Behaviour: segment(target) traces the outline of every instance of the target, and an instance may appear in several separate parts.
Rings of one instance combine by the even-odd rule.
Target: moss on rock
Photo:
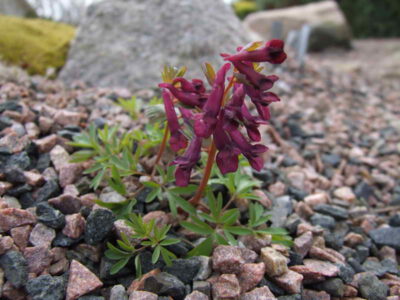
[[[27,70],[31,74],[45,74],[48,68],[60,69],[64,64],[67,56],[69,45],[75,34],[75,28],[69,25],[63,24],[41,19],[29,19],[0,15],[0,59],[8,63],[20,66]]]

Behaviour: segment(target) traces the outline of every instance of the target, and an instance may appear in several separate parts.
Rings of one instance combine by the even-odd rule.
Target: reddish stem
[[[192,199],[188,202],[196,206],[199,204],[199,203],[206,187],[211,174],[212,168],[214,163],[217,150],[214,141],[212,141],[212,143],[209,149],[208,153],[208,157],[203,177],[198,188],[196,193]],[[224,92],[223,99],[223,106],[227,100],[227,96],[229,91],[232,87],[234,83],[234,76],[232,76],[229,83]]]
[[[153,176],[156,169],[155,167],[156,167],[159,162],[166,147],[167,140],[169,132],[169,129],[167,125],[165,128],[164,134],[161,145],[159,150],[153,167],[152,176]]]

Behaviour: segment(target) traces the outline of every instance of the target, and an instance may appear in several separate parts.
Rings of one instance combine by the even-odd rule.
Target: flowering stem
[[[196,193],[192,199],[189,202],[195,206],[197,206],[199,203],[206,187],[211,174],[212,168],[214,163],[217,150],[217,149],[215,144],[213,140],[212,143],[209,149],[207,162],[206,165],[203,177],[198,188]],[[223,99],[223,104],[224,106],[226,102],[228,97],[228,93],[231,88],[232,88],[234,81],[234,76],[232,76],[229,83],[224,92]]]
[[[209,149],[208,158],[205,169],[204,174],[198,189],[195,195],[189,202],[194,205],[196,206],[198,205],[203,194],[205,188],[206,188],[209,178],[211,174],[212,167],[215,159],[216,151],[217,150],[214,142],[213,141]]]
[[[153,168],[152,173],[151,175],[153,176],[155,172],[157,164],[158,164],[166,147],[167,140],[169,132],[169,130],[168,126],[166,126],[164,132],[164,134],[161,145],[156,158]]]

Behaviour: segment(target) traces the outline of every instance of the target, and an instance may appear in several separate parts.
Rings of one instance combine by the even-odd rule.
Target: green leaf
[[[172,264],[172,259],[176,259],[176,258],[175,254],[163,247],[160,247],[161,251],[161,254],[164,260],[168,267],[169,266]]]
[[[148,195],[146,197],[145,201],[146,203],[150,203],[150,202],[154,201],[161,192],[162,191],[160,186],[157,187],[152,189]]]
[[[281,228],[272,228],[272,227],[270,228],[257,230],[257,232],[268,234],[275,235],[288,235],[288,233],[285,229]]]
[[[181,197],[173,193],[170,193],[168,190],[167,192],[167,197],[173,201],[180,207],[185,211],[191,215],[195,215],[196,214],[196,210],[194,206],[193,206],[187,201]]]
[[[166,239],[161,242],[160,245],[165,246],[176,244],[180,242],[180,240],[178,239],[168,238],[170,239]]]
[[[113,275],[118,273],[129,261],[131,257],[129,257],[131,256],[127,257],[118,261],[118,262],[113,265],[110,271],[110,274]]]
[[[121,179],[121,177],[117,168],[115,165],[112,165],[111,168],[111,177],[109,180],[109,185],[116,191],[120,194],[122,195],[126,195],[126,189],[124,184]]]
[[[140,254],[136,255],[134,262],[136,271],[136,277],[140,278],[142,275],[142,268],[140,260]]]
[[[193,193],[197,190],[198,186],[192,184],[185,187],[174,187],[169,189],[168,191],[175,194],[189,194]]]
[[[224,233],[230,245],[235,246],[239,245],[238,244],[238,243],[235,238],[229,231],[225,230],[224,229]]]
[[[229,245],[228,241],[221,235],[217,233],[215,234],[215,238],[218,244],[221,245]]]
[[[272,236],[272,243],[275,243],[284,245],[290,247],[294,244],[293,243],[290,238],[291,237],[283,236]]]
[[[185,221],[181,221],[183,222],[180,222],[181,226],[193,232],[205,235],[211,234],[215,231],[210,226],[205,223],[200,224],[196,224]]]
[[[233,234],[240,235],[250,235],[254,232],[252,230],[244,227],[236,226],[224,226],[224,229],[229,232]]]
[[[90,186],[95,190],[98,188],[105,174],[106,170],[104,169],[102,169],[95,177],[92,181]]]
[[[96,154],[94,151],[90,150],[80,150],[82,151],[78,151],[72,154],[70,162],[73,163],[85,162],[91,158]]]
[[[210,256],[211,253],[213,248],[213,238],[214,237],[210,236],[203,241],[197,246],[187,253],[189,257],[196,256]]]
[[[220,219],[220,223],[227,225],[231,225],[235,223],[238,219],[240,215],[240,214],[239,210],[237,208],[233,208],[226,211]]]
[[[151,260],[152,264],[156,264],[157,260],[158,261],[161,251],[161,246],[159,245],[157,245],[154,250],[152,255],[152,259]]]
[[[126,243],[120,240],[117,240],[117,244],[118,244],[120,248],[126,251],[131,252],[135,250],[133,246],[132,246],[128,243]]]

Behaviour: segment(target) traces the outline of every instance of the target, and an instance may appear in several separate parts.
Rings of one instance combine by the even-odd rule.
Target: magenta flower
[[[283,50],[284,46],[284,42],[280,40],[275,39],[267,42],[265,46],[262,48],[251,51],[242,50],[239,53],[228,56],[224,59],[233,62],[241,61],[254,62],[269,62],[273,64],[279,64],[283,62],[287,56]]]
[[[171,136],[169,141],[172,149],[176,152],[187,147],[187,140],[185,136],[181,133],[181,127],[178,120],[170,93],[164,88],[162,93],[168,126],[171,133]]]
[[[225,79],[227,71],[230,69],[230,64],[228,63],[221,67],[221,68],[217,73],[213,86],[207,101],[204,105],[202,114],[198,114],[195,120],[194,128],[196,135],[202,137],[207,138],[211,135],[214,128],[217,122],[217,117],[221,108],[222,103],[224,94],[225,86]]]
[[[275,82],[279,79],[277,76],[273,75],[266,76],[254,70],[254,68],[251,64],[247,64],[239,61],[236,61],[232,63],[238,71],[242,74],[245,75],[246,79],[252,84],[255,89],[262,91],[268,90],[272,88],[274,83]]]
[[[271,116],[269,105],[280,100],[277,95],[269,91],[278,79],[275,75],[266,76],[257,71],[254,63],[260,62],[281,63],[287,58],[283,50],[284,42],[277,40],[273,40],[266,43],[264,47],[254,49],[257,44],[253,44],[251,51],[239,46],[235,55],[221,54],[228,63],[224,64],[215,74],[213,68],[208,64],[204,70],[208,81],[213,83],[211,89],[207,90],[202,80],[198,79],[187,80],[181,77],[173,79],[172,83],[163,83],[158,85],[170,91],[163,91],[164,102],[169,128],[171,132],[170,144],[174,151],[187,147],[183,155],[176,158],[173,162],[177,167],[175,174],[177,186],[184,186],[189,183],[191,172],[199,160],[203,140],[212,136],[213,140],[211,146],[217,148],[215,161],[222,174],[237,171],[239,163],[239,155],[243,154],[255,170],[262,170],[263,164],[262,154],[269,148],[261,144],[252,144],[261,140],[259,125],[267,123]],[[172,95],[180,102],[179,109],[184,124],[180,125],[173,106]],[[210,151],[205,174],[209,174],[214,160],[214,151]],[[194,135],[188,147],[186,137],[182,134],[181,125],[186,127],[185,133]],[[248,108],[249,100],[253,103],[259,115],[253,115]],[[227,75],[231,64],[235,67],[233,75]],[[225,84],[227,78],[231,81],[226,89]],[[209,180],[207,175],[203,180]],[[233,84],[233,91],[230,90]]]
[[[191,107],[198,106],[202,106],[201,96],[198,94],[191,92],[186,92],[182,90],[180,90],[171,84],[167,83],[163,83],[159,84],[159,88],[160,87],[168,89],[179,101],[186,105]]]
[[[259,155],[269,150],[266,146],[259,144],[254,145],[250,144],[238,129],[232,129],[228,132],[233,142],[236,146],[241,152],[248,160],[251,166],[258,171],[262,170],[264,163],[262,157]]]
[[[201,151],[202,140],[203,139],[195,136],[182,156],[179,156],[171,163],[177,165],[177,168],[175,172],[176,184],[178,186],[186,186],[189,184],[191,172],[194,167],[199,160]]]

